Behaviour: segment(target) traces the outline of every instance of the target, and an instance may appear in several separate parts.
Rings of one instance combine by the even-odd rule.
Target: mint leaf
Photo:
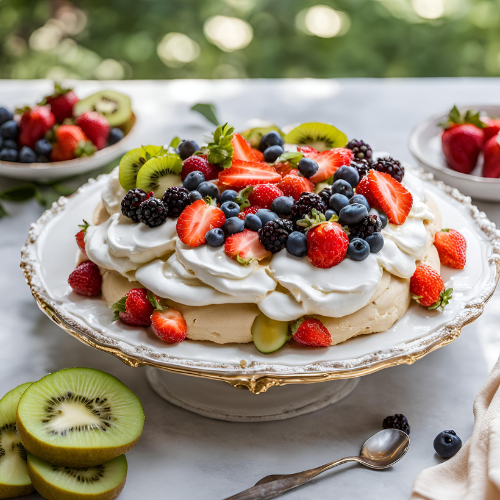
[[[300,152],[286,152],[281,155],[280,155],[276,161],[276,163],[281,162],[288,162],[294,166],[297,166],[298,162],[304,157],[304,154]]]
[[[38,189],[36,185],[32,184],[23,184],[7,190],[0,192],[0,199],[8,201],[20,202],[29,200],[36,197]]]
[[[215,125],[219,125],[220,123],[216,113],[216,109],[214,105],[207,103],[199,103],[192,106],[191,109],[192,110],[199,113],[203,116],[209,121]]]
[[[214,131],[212,141],[207,145],[208,153],[208,158],[209,163],[218,165],[224,168],[228,168],[231,166],[234,149],[231,142],[233,137],[234,127],[229,126],[227,123],[219,127]]]

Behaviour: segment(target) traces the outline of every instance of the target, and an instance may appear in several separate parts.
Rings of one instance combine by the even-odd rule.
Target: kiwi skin
[[[126,475],[121,483],[114,488],[100,494],[84,494],[69,492],[59,488],[48,482],[46,480],[36,469],[30,462],[30,455],[28,455],[27,465],[30,478],[37,492],[41,494],[45,498],[49,500],[113,500],[117,498],[124,488],[126,480]]]

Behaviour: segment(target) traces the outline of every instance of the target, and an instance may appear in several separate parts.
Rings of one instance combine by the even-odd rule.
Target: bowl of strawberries
[[[65,178],[94,170],[110,162],[129,148],[128,143],[136,121],[129,97],[113,90],[103,90],[81,99],[73,90],[56,84],[53,93],[44,97],[38,104],[12,110],[0,104],[0,175],[13,178],[35,181],[47,181]]]
[[[420,165],[433,173],[435,177],[458,189],[462,192],[476,199],[491,201],[500,201],[500,117],[500,105],[481,105],[479,106],[455,106],[447,115],[441,114],[430,118],[417,126],[410,137],[409,146],[410,150]]]

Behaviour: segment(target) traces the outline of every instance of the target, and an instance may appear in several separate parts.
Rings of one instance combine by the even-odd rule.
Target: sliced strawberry
[[[238,260],[241,264],[245,264],[255,259],[257,260],[261,260],[272,255],[268,250],[266,250],[260,241],[258,233],[245,228],[244,231],[228,237],[225,242],[225,253],[230,257]]]
[[[281,177],[273,167],[261,162],[249,162],[238,160],[233,160],[231,167],[223,170],[219,174],[219,181],[223,184],[240,189],[252,185],[271,183],[276,183],[280,181]]]
[[[320,152],[317,150],[309,146],[300,146],[302,147],[297,147],[298,151],[303,153],[304,155],[309,154],[317,154]]]
[[[233,160],[240,160],[248,162],[252,162],[259,161],[255,154],[253,149],[243,137],[240,134],[234,133],[231,142],[234,150],[233,155]]]
[[[314,184],[304,177],[298,175],[298,170],[291,170],[289,174],[283,177],[281,181],[278,184],[278,186],[281,190],[285,196],[292,196],[296,202],[303,192],[312,192],[314,188]]]
[[[164,311],[156,310],[151,317],[151,325],[154,333],[162,340],[168,343],[177,343],[185,340],[187,333],[187,327],[186,322],[182,314],[178,311],[170,307]]]
[[[400,183],[395,179],[386,173],[370,170],[366,177],[368,180],[368,186],[370,193],[373,198],[375,207],[383,210],[387,216],[390,223],[397,225],[402,225],[405,221],[412,207],[413,199],[411,193]]]
[[[365,175],[360,181],[356,187],[356,194],[359,194],[364,195],[370,206],[375,206],[376,202],[370,190],[369,185],[369,181],[367,177]]]
[[[198,200],[185,208],[177,220],[176,229],[180,240],[185,244],[191,247],[198,247],[206,242],[205,234],[211,229],[223,227],[225,221],[225,216],[221,209],[207,203],[203,200]]]
[[[312,148],[304,147],[297,149],[304,154],[304,156],[312,159],[318,164],[319,168],[317,172],[309,180],[314,183],[318,183],[324,181],[332,176],[340,166],[349,165],[351,160],[353,157],[353,153],[350,149],[344,148],[337,148],[321,152],[318,152]]]
[[[247,215],[251,213],[251,214],[255,214],[261,207],[257,206],[251,206],[246,208],[239,213],[237,217],[243,220],[244,220]]]
[[[285,162],[275,162],[273,166],[279,174],[283,177],[284,177],[293,171],[294,169],[293,165],[289,162]]]
[[[265,160],[264,154],[260,150],[253,148],[252,147],[252,151],[257,161],[262,162],[266,161]]]

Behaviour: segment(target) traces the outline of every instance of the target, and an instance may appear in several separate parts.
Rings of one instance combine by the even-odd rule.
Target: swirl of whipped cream
[[[121,212],[121,202],[127,192],[122,188],[119,182],[119,167],[117,167],[109,174],[109,178],[101,194],[101,198],[106,209],[109,215]]]

